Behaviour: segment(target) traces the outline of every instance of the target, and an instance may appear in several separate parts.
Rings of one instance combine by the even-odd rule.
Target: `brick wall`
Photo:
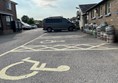
[[[118,40],[118,0],[107,0],[110,1],[111,5],[111,16],[106,17],[105,14],[105,3],[103,3],[99,6],[102,6],[102,13],[103,17],[102,18],[98,18],[98,14],[96,13],[95,12],[96,19],[92,19],[91,17],[91,13],[92,9],[91,11],[89,11],[88,19],[89,17],[88,22],[89,23],[93,23],[94,22],[98,24],[98,25],[104,22],[106,22],[110,25],[113,25],[114,26],[117,38]],[[97,7],[93,9],[94,10],[98,7],[97,5]]]
[[[6,7],[6,3],[11,0],[1,0],[0,3],[0,10],[8,13],[13,14],[13,17],[15,21],[17,19],[16,10],[16,4],[12,2],[11,4],[12,8],[12,10],[7,9]]]
[[[4,11],[5,7],[4,9],[5,3],[5,1],[4,0],[0,0],[0,10]]]
[[[11,3],[11,10],[6,8],[6,3],[10,1],[11,0],[0,0],[0,11],[2,11],[6,13],[12,14],[13,16],[12,15],[13,19],[13,20],[17,20],[16,9],[16,3],[12,2]],[[1,16],[3,24],[3,33],[6,33],[4,34],[8,33],[12,33],[14,31],[12,30],[10,25],[7,25],[6,20],[6,15],[1,14]]]

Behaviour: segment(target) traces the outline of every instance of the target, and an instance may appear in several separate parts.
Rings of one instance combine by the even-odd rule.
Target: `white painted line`
[[[30,48],[26,46],[22,46],[22,48],[34,51],[38,51],[36,49]]]
[[[24,46],[40,38],[46,34],[48,33],[45,33],[36,38],[22,45],[23,46]]]
[[[11,52],[32,52],[45,51],[71,51],[76,50],[74,51],[79,50],[111,50],[115,49],[113,50],[117,49],[118,49],[118,48],[111,48],[105,47],[101,47],[99,46],[103,46],[107,44],[108,43],[103,43],[101,44],[92,46],[94,45],[90,44],[92,45],[88,44],[76,44],[78,45],[74,44],[69,44],[55,45],[31,45],[25,46],[26,48],[27,49],[23,48],[19,48]],[[82,48],[81,45],[85,46],[89,46],[87,47],[84,48],[83,46]],[[35,48],[36,46],[36,50]]]
[[[101,48],[103,49],[60,49],[48,50],[42,50],[44,49],[40,50],[33,51],[31,50],[26,51],[22,50],[24,51],[20,51],[18,50],[17,52],[17,50],[13,52],[18,53],[22,53],[25,52],[23,53],[34,52],[52,52],[50,51],[57,52],[61,52],[59,51],[64,52],[62,51],[66,52],[64,51],[68,52],[73,51],[105,51],[114,50],[118,50],[118,48],[103,48],[105,49]]]
[[[53,46],[53,45],[48,45],[50,46],[56,47],[59,46],[72,46],[70,45],[77,46],[82,46],[80,45],[89,46],[94,46],[91,44],[98,44],[96,43],[91,43],[87,44],[58,44]],[[27,46],[33,48],[38,47],[42,47],[49,46],[47,45],[29,45]]]
[[[89,48],[85,48],[87,49],[91,49],[95,48],[106,45],[107,44],[109,43],[103,43],[95,46],[93,46]]]
[[[19,48],[28,44],[40,38],[46,34],[45,32],[44,34],[43,34],[38,37],[37,37],[34,39],[24,44],[13,49],[9,51],[5,52],[2,54],[0,54],[0,58],[1,57],[9,53],[14,51]]]
[[[51,36],[47,36],[46,38],[46,36],[39,39],[53,39],[57,38],[55,39],[62,38],[76,38],[74,37],[80,38],[88,35],[85,35],[87,34],[83,35],[80,35],[82,36],[76,35],[64,36],[55,36],[57,37]]]
[[[29,58],[22,59],[22,61],[11,64],[7,66],[1,70],[0,71],[0,78],[6,80],[15,80],[13,81],[18,80],[24,79],[37,75],[40,71],[44,71],[57,72],[65,72],[70,70],[70,67],[66,65],[61,65],[55,68],[46,67],[47,63],[44,63],[40,64],[40,61],[36,61],[31,59],[31,57],[27,57]],[[9,75],[7,74],[7,70],[11,69],[10,68],[20,64],[22,64],[26,62],[34,64],[33,65],[29,70],[33,71],[28,74],[21,75],[19,76],[15,76]]]
[[[43,40],[45,41],[40,41],[41,44],[45,44],[58,43],[64,43],[66,41],[64,40]]]
[[[35,46],[33,46],[31,47],[31,46],[29,46],[27,48],[29,47],[32,48],[32,49],[29,49],[29,50],[26,49],[26,50],[22,48],[19,49],[17,49],[11,52],[40,52],[40,51],[77,51],[77,50],[80,51],[80,50],[83,51],[84,49],[85,51],[91,51],[91,50],[117,50],[118,48],[109,48],[109,47],[99,47],[105,44],[100,44],[95,46],[91,46],[89,45],[91,47],[83,48],[82,47],[77,47],[76,45],[70,46],[70,45],[55,45],[55,46],[47,46],[47,45],[43,45],[43,47],[41,47],[42,45],[38,46],[39,48],[37,48],[35,49]],[[58,46],[62,48],[58,48]],[[88,45],[85,45],[85,46],[88,46]],[[32,49],[35,49],[35,50],[32,50]],[[81,45],[80,45],[81,46]],[[37,47],[37,46],[36,46]],[[61,46],[62,46],[62,47]],[[41,48],[40,48],[41,47]]]

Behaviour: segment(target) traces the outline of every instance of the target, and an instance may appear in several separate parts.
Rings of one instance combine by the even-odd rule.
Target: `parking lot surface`
[[[69,32],[63,31],[65,32],[58,32],[48,33],[41,31],[44,32],[40,35],[37,35],[37,37],[21,45],[1,54],[0,57],[0,83],[117,83],[118,79],[117,80],[118,74],[118,48],[117,44],[110,44],[103,41],[95,38],[87,34],[83,33],[79,31]],[[36,33],[35,30],[34,33]]]

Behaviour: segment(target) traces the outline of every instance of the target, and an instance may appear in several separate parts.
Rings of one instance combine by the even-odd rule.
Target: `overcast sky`
[[[13,0],[11,1],[15,1],[17,4],[18,2],[17,9],[18,18],[20,18],[24,15],[29,15],[27,16],[32,17],[37,20],[42,20],[44,18],[51,16],[62,16],[68,18],[72,18],[70,17],[76,16],[76,7],[80,4],[96,3],[100,2],[102,0]]]

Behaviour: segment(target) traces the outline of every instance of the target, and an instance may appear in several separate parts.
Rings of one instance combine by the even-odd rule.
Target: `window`
[[[108,1],[105,5],[105,15],[106,15],[110,14],[111,10],[111,3],[109,2]]]
[[[6,4],[6,8],[10,10],[12,9],[11,4],[11,2],[9,0]]]
[[[91,13],[91,18],[94,19],[95,19],[95,10],[92,10]]]
[[[60,19],[48,19],[47,18],[46,23],[59,23],[63,21]]]
[[[98,17],[102,18],[100,17],[102,17],[102,13],[103,9],[102,11],[102,6],[99,6],[97,10],[98,14]]]
[[[10,15],[11,21],[13,21],[13,17],[11,16]]]
[[[11,20],[11,16],[6,16],[6,22],[9,27]]]

